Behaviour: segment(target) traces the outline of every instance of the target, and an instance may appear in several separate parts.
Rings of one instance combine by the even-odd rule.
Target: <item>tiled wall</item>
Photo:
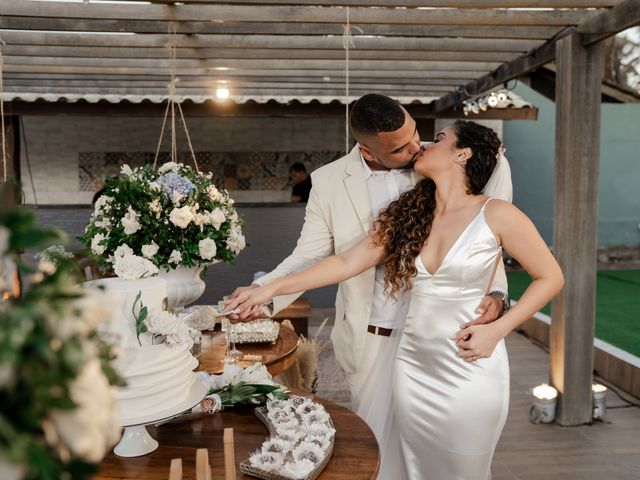
[[[310,171],[340,156],[344,147],[344,118],[205,118],[187,118],[189,133],[201,170],[211,169],[219,183],[232,192],[232,196],[239,202],[289,202],[288,168],[293,162],[302,161]],[[24,116],[24,135],[27,143],[21,147],[22,182],[25,190],[26,202],[47,205],[88,204],[106,175],[117,173],[120,162],[136,165],[153,160],[162,126],[162,118],[126,117]],[[185,162],[190,161],[184,131],[178,124],[178,143],[181,156]],[[170,140],[166,131],[160,152],[170,151]]]

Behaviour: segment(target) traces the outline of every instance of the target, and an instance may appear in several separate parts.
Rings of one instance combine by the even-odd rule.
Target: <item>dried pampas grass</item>
[[[273,379],[275,381],[291,389],[302,390],[311,393],[316,393],[318,385],[318,355],[331,343],[330,339],[320,344],[318,338],[329,319],[325,318],[311,340],[301,336],[300,343],[295,353],[295,363],[287,370]],[[289,328],[293,330],[293,326],[289,320],[284,320],[281,324],[282,327]]]

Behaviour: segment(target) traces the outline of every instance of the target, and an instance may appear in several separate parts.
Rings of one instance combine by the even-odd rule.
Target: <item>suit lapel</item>
[[[348,195],[359,219],[361,225],[365,233],[369,232],[372,214],[370,199],[364,176],[364,172],[358,144],[357,143],[350,153],[345,170],[344,184]]]

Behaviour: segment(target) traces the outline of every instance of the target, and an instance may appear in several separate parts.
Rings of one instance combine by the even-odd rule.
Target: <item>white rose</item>
[[[199,253],[200,257],[207,260],[211,260],[215,257],[217,250],[216,245],[214,240],[210,238],[207,238],[199,241]]]
[[[130,235],[136,232],[142,228],[141,224],[139,222],[140,214],[136,213],[130,205],[127,212],[121,220],[122,226],[123,224],[125,234]]]
[[[245,368],[241,377],[241,381],[249,384],[268,385],[274,385],[272,378],[267,369],[263,364],[258,362],[246,368]]]
[[[161,175],[170,171],[177,173],[179,169],[181,164],[173,162],[168,162],[164,164],[157,170]]]
[[[215,186],[211,185],[206,189],[207,194],[211,201],[216,202],[220,202],[223,198],[223,196]]]
[[[131,255],[135,255],[132,249],[125,243],[116,248],[114,252],[114,260],[116,260],[125,256]]]
[[[98,233],[92,238],[91,245],[91,250],[97,255],[101,255],[105,252],[106,248],[106,246],[101,244],[101,242],[107,238],[104,234],[100,233]]]
[[[211,212],[205,213],[205,223],[210,224],[218,231],[222,224],[227,219],[222,209],[216,208]]]
[[[174,249],[171,253],[168,262],[171,263],[178,264],[182,261],[182,257],[180,252]]]
[[[96,201],[95,205],[94,206],[94,215],[98,216],[97,215],[101,214],[105,206],[110,205],[114,198],[106,195],[101,195]]]
[[[161,191],[162,188],[161,185],[156,182],[151,182],[150,181],[149,186],[152,191]]]
[[[194,220],[193,214],[188,206],[185,206],[180,208],[174,208],[171,212],[169,218],[172,223],[180,228],[186,228],[192,220]]]
[[[94,224],[96,227],[108,229],[112,226],[111,220],[107,217],[102,217],[102,219],[100,220],[95,221]]]
[[[230,232],[229,238],[227,240],[227,247],[237,255],[241,250],[245,248],[246,244],[245,238],[242,234],[240,228],[233,228]]]
[[[124,279],[132,280],[149,277],[158,273],[158,269],[152,262],[145,258],[134,255],[127,255],[125,256],[116,258],[114,265],[114,271],[117,276]]]
[[[115,389],[111,387],[102,371],[99,359],[90,359],[84,366],[77,378],[70,384],[70,395],[77,408],[70,410],[57,410],[52,413],[49,420],[44,422],[45,431],[54,430],[47,435],[47,440],[51,443],[52,439],[59,441],[60,445],[53,446],[63,446],[75,455],[90,463],[98,463],[120,436],[119,404],[116,397]]]
[[[244,372],[244,369],[236,365],[230,364],[226,364],[223,368],[223,374],[222,374],[224,385],[235,385],[242,381],[242,376]]]
[[[158,252],[159,248],[159,246],[153,241],[152,240],[151,244],[143,245],[141,249],[143,256],[147,258],[151,258]]]
[[[127,176],[131,176],[133,173],[132,169],[126,164],[124,164],[121,168],[120,174],[123,175]]]

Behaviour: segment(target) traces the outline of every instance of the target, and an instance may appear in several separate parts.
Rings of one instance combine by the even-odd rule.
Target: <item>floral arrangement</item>
[[[232,364],[224,366],[223,375],[210,375],[205,372],[197,372],[196,376],[208,389],[208,394],[197,406],[192,409],[192,413],[215,413],[226,407],[232,407],[238,405],[264,405],[269,398],[281,399],[286,400],[288,396],[287,389],[273,382],[272,377],[263,364],[258,362],[244,369]]]
[[[249,463],[252,467],[265,472],[275,474],[295,480],[307,478],[311,473],[322,465],[331,453],[335,432],[330,416],[321,404],[314,402],[309,398],[300,396],[293,396],[287,400],[271,398],[267,403],[267,418],[272,434],[262,445],[260,450],[253,453],[249,459]]]
[[[136,335],[140,346],[142,346],[140,335],[144,333],[149,333],[152,345],[164,343],[171,344],[177,344],[191,341],[191,337],[190,329],[179,316],[167,310],[150,310],[141,303],[141,292],[139,292],[134,301],[132,308],[132,312],[136,322]],[[141,306],[137,309],[138,304]]]
[[[14,209],[0,216],[0,265],[15,265],[16,269],[0,268],[1,272],[16,271],[29,276],[31,287],[18,298],[6,296],[0,303],[0,427],[0,477],[4,480],[28,478],[47,479],[70,478],[89,478],[105,454],[118,441],[120,434],[118,404],[113,386],[122,383],[112,366],[113,352],[110,346],[102,342],[97,335],[98,325],[110,318],[111,313],[101,291],[83,291],[70,273],[74,269],[68,257],[55,248],[49,251],[56,258],[41,256],[38,270],[28,268],[20,259],[18,253],[28,248],[40,247],[43,241],[61,240],[55,231],[37,229],[34,214],[26,209]],[[8,284],[3,279],[1,289]]]
[[[92,252],[101,265],[115,270],[116,274],[124,278],[140,278],[156,274],[158,268],[170,270],[178,266],[197,267],[221,261],[231,262],[246,245],[242,230],[243,221],[239,217],[227,192],[218,190],[211,181],[212,174],[198,172],[189,166],[169,161],[155,171],[150,164],[133,170],[127,165],[123,166],[119,177],[108,179],[105,186],[105,193],[96,201],[93,213],[83,235],[79,238]]]

